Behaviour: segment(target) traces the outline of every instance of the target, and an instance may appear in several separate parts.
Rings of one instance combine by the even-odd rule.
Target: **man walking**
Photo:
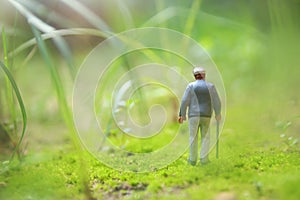
[[[193,69],[193,73],[196,80],[193,82],[189,83],[184,93],[181,103],[178,122],[181,123],[186,119],[186,112],[188,107],[188,118],[190,137],[189,135],[190,150],[189,154],[188,163],[192,165],[196,165],[198,156],[198,133],[200,127],[201,136],[201,140],[200,161],[203,165],[209,162],[209,157],[210,137],[209,128],[211,117],[214,110],[215,114],[216,121],[221,121],[221,104],[219,96],[213,84],[205,81],[206,71],[200,67],[196,67]]]

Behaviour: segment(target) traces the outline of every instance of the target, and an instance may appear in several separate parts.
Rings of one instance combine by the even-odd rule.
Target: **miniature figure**
[[[213,84],[205,81],[206,71],[201,67],[195,67],[193,70],[193,74],[196,80],[193,82],[189,83],[186,89],[182,98],[180,109],[178,122],[181,123],[186,119],[186,112],[188,107],[188,122],[190,135],[189,138],[190,150],[189,154],[188,163],[192,165],[196,165],[198,156],[198,133],[200,127],[201,137],[201,141],[200,160],[201,164],[207,164],[209,160],[210,133],[209,128],[212,114],[215,113],[215,118],[218,123],[221,119],[221,102],[218,94]]]

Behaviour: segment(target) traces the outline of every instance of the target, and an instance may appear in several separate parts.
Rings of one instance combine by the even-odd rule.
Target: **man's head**
[[[204,79],[205,79],[206,72],[205,69],[204,69],[201,67],[195,67],[193,70],[193,72],[195,79],[199,80]]]

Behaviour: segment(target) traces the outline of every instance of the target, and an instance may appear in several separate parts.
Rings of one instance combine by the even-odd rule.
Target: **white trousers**
[[[206,117],[192,117],[188,119],[189,124],[189,128],[190,134],[189,140],[190,148],[189,156],[189,160],[193,162],[196,162],[198,157],[198,137],[199,129],[200,127],[201,137],[201,143],[200,156],[200,160],[207,160],[208,158],[209,151],[210,147],[210,133],[209,128],[210,122],[210,118]]]

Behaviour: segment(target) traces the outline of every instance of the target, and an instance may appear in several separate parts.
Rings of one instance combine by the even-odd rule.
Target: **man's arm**
[[[181,123],[183,123],[184,120],[186,120],[186,113],[188,105],[189,105],[191,96],[190,95],[190,85],[188,85],[186,89],[182,98],[179,114],[178,122]]]
[[[210,90],[211,94],[213,107],[215,113],[215,117],[217,121],[220,121],[221,119],[221,102],[219,96],[215,87],[216,86],[212,86],[211,91]]]

